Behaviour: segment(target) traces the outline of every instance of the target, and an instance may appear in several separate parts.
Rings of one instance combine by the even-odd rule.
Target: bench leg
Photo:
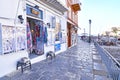
[[[24,67],[23,66],[25,65],[21,65],[21,71],[23,74],[23,69]]]
[[[31,70],[31,62],[29,62],[29,66]]]
[[[18,65],[17,63],[16,70],[18,70]]]
[[[19,62],[18,61],[16,68],[17,71],[18,69],[18,67],[21,66]]]

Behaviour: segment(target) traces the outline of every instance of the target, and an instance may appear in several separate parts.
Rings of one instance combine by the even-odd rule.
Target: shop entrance
[[[68,42],[67,43],[69,48],[71,45],[71,24],[67,22],[67,36]]]
[[[27,17],[27,47],[29,52],[30,58],[37,55],[41,55],[44,54],[44,43],[43,28],[43,21],[38,20]]]

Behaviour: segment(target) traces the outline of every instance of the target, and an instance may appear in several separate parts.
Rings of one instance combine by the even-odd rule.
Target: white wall
[[[25,6],[25,0],[2,0],[0,3],[0,11],[1,9],[0,14],[0,22],[2,25],[13,26],[22,27],[26,27],[26,17],[25,13],[26,15]],[[16,64],[18,60],[22,57],[28,57],[28,54],[26,50],[22,51],[21,51],[8,54],[2,55],[0,55],[0,77],[1,77],[15,70],[16,70]],[[24,21],[24,23],[22,24],[19,22],[18,15],[23,15]]]
[[[0,17],[10,18],[14,19],[17,13],[17,8],[19,8],[19,12],[23,12],[21,11],[20,10],[21,7],[23,8],[23,6],[21,6],[22,5],[23,5],[22,1],[23,2],[22,0],[1,0],[0,7],[0,11],[1,9],[0,13]],[[20,3],[20,6],[17,5],[19,5],[19,4]]]
[[[67,30],[67,19],[64,17],[62,17],[61,20],[61,29],[65,31]]]
[[[26,20],[25,22],[26,17],[26,13],[25,8],[26,8],[25,1],[23,0],[2,0],[0,4],[0,11],[1,9],[0,14],[0,23],[2,23],[2,25],[6,25],[13,26],[17,25],[20,26],[25,26],[26,24],[25,25]],[[21,25],[18,18],[18,15],[22,15],[24,19],[24,24]]]
[[[18,60],[21,60],[19,59],[26,56],[27,57],[28,57],[28,53],[25,51],[21,51],[17,52],[9,54],[4,55],[0,55],[0,77],[1,77],[15,70],[16,70],[16,64]]]
[[[46,46],[45,44],[44,48],[44,52],[45,54],[49,51],[53,51],[54,53],[54,45],[52,45]]]

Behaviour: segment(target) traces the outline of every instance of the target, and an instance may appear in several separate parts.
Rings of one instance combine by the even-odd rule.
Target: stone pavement
[[[55,59],[51,60],[44,60],[34,64],[32,64],[32,69],[30,70],[28,69],[23,73],[19,70],[9,74],[1,78],[0,79],[1,80],[110,80],[107,77],[107,71],[104,64],[102,63],[101,58],[98,54],[93,44],[88,44],[90,43],[84,42],[79,40],[77,45],[68,49],[68,50],[57,55],[56,55]]]

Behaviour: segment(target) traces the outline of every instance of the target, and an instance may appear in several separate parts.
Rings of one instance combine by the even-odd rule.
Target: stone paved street
[[[30,70],[28,69],[23,73],[19,70],[5,76],[0,79],[1,80],[108,80],[106,76],[107,76],[106,69],[100,58],[100,57],[96,51],[96,50],[93,44],[90,44],[86,42],[80,41],[79,40],[78,45],[77,45],[68,49],[68,50],[57,55],[56,55],[55,59],[51,60],[46,60],[33,64],[32,65],[32,69]],[[100,70],[103,73],[101,74],[100,75]]]

